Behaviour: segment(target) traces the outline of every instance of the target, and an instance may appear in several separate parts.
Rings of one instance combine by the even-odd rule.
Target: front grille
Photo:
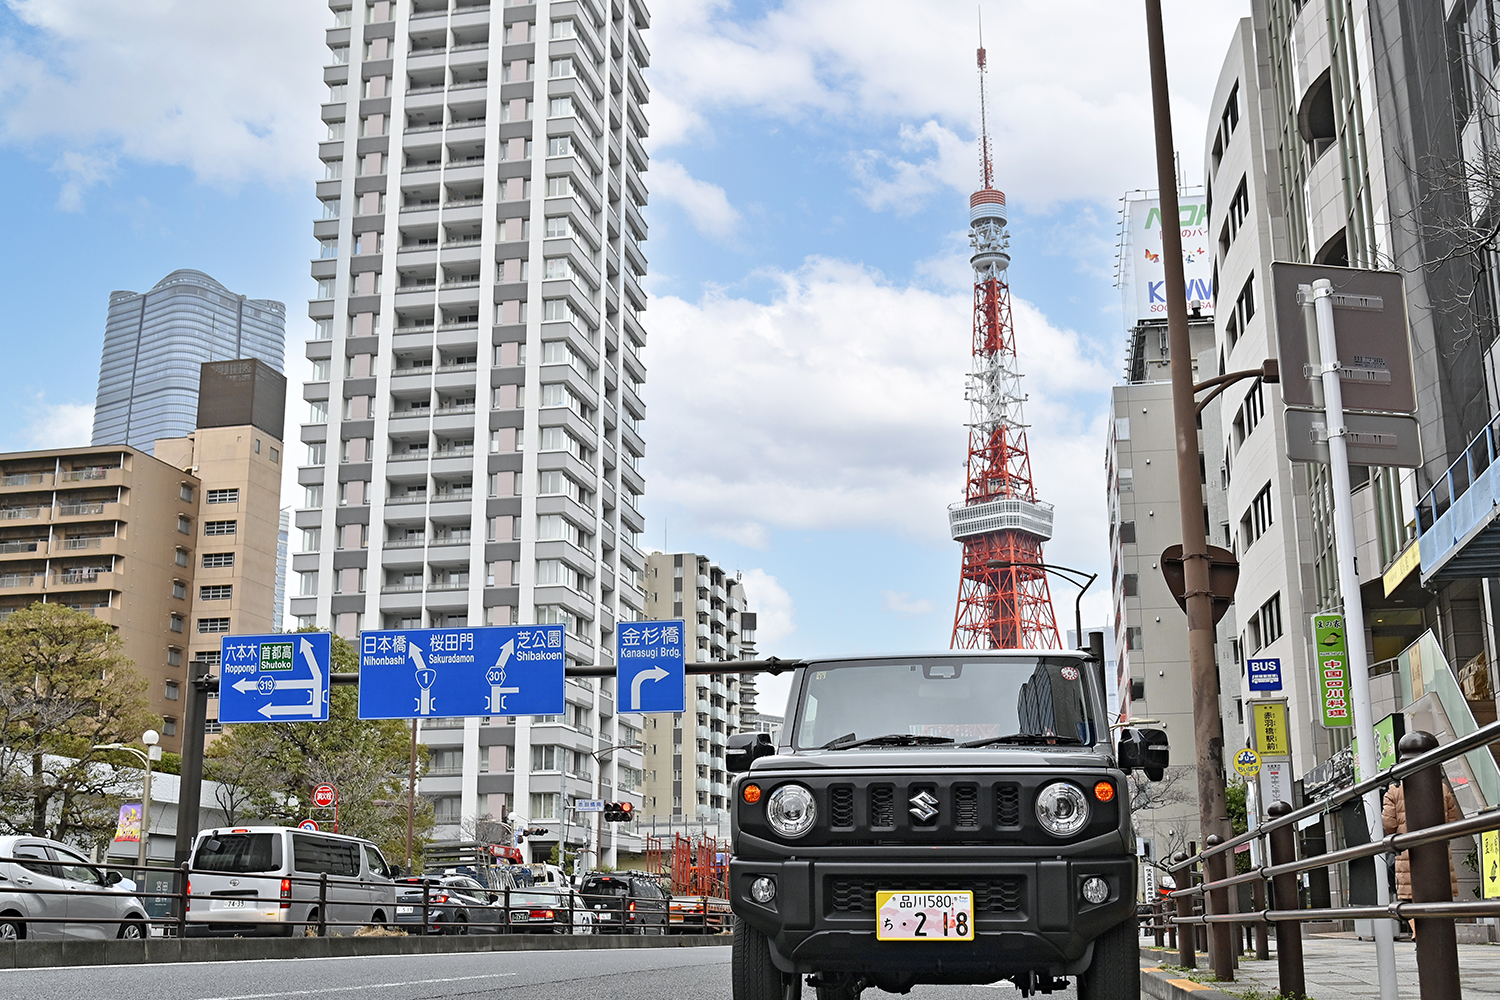
[[[874,828],[895,828],[894,789],[893,785],[874,785],[869,789],[870,803],[870,825]]]
[[[830,814],[830,825],[834,828],[852,828],[854,824],[854,790],[852,785],[836,785],[829,788]]]
[[[975,895],[975,911],[981,913],[1013,912],[1019,910],[1025,881],[1020,876],[989,876],[972,878],[942,878],[913,880],[854,877],[830,877],[825,881],[828,912],[849,913],[874,913],[876,909],[876,890],[939,892],[972,891]]]
[[[1020,825],[1021,818],[1020,799],[1020,787],[1015,784],[1001,784],[996,786],[996,824],[1001,827],[1016,827]]]
[[[958,785],[953,788],[954,814],[954,823],[957,828],[976,829],[980,826],[979,798],[977,785]]]

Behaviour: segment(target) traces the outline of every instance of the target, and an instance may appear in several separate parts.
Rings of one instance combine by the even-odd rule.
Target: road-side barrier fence
[[[143,869],[133,864],[66,865],[38,857],[0,857],[0,939],[36,939],[53,937],[142,938],[157,932],[166,936],[275,935],[400,932],[417,935],[488,933],[519,934],[713,934],[732,930],[733,916],[724,900],[708,896],[627,897],[546,886],[474,890],[445,885],[434,875],[372,882],[320,874],[289,876],[236,873],[250,887],[194,892],[192,882],[196,875],[211,876],[220,884],[230,873],[189,867]],[[171,887],[149,890],[147,875],[159,883],[167,874]],[[62,914],[47,901],[60,897]],[[366,894],[360,901],[349,901],[355,892]],[[135,882],[134,888],[121,885],[127,877]]]
[[[1280,994],[1298,999],[1306,995],[1301,928],[1304,922],[1373,919],[1413,920],[1421,1000],[1460,1000],[1455,919],[1500,916],[1500,898],[1458,902],[1451,897],[1449,840],[1500,829],[1500,809],[1492,807],[1473,816],[1446,823],[1442,764],[1466,753],[1500,742],[1500,721],[1440,746],[1433,735],[1419,731],[1409,733],[1399,742],[1400,761],[1387,772],[1339,790],[1299,809],[1281,801],[1268,807],[1269,822],[1226,841],[1211,835],[1196,854],[1179,853],[1164,867],[1178,884],[1149,926],[1159,943],[1166,928],[1175,928],[1179,964],[1194,966],[1197,950],[1209,950],[1211,965],[1218,979],[1232,980],[1235,953],[1230,941],[1245,924],[1257,927],[1257,955],[1269,958],[1261,936],[1267,926],[1275,928]],[[1298,860],[1295,824],[1304,818],[1317,816],[1399,779],[1403,782],[1407,832]],[[1413,899],[1392,901],[1388,906],[1360,905],[1302,908],[1298,906],[1298,874],[1367,858],[1381,858],[1409,851]],[[1235,876],[1226,870],[1235,848],[1259,839],[1269,863]],[[1230,889],[1249,882],[1262,909],[1236,914],[1230,905]],[[1198,931],[1209,927],[1227,929],[1204,942]],[[1376,878],[1387,878],[1386,864],[1376,863]]]

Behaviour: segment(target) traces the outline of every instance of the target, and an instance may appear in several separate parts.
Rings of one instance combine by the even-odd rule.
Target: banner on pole
[[[1318,665],[1322,724],[1329,729],[1354,725],[1349,692],[1349,669],[1344,618],[1339,615],[1314,615],[1315,646]]]

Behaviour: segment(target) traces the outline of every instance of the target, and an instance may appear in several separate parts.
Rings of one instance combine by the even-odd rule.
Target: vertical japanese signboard
[[[1323,726],[1332,728],[1353,725],[1353,715],[1349,695],[1349,667],[1343,617],[1338,615],[1315,615],[1314,620],[1315,645]]]
[[[1287,706],[1284,700],[1250,702],[1253,724],[1253,738],[1256,750],[1261,758],[1290,758],[1290,748],[1287,718]]]

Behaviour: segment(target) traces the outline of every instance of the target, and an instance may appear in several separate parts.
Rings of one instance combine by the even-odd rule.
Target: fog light
[[[776,884],[773,878],[766,876],[761,876],[754,879],[750,886],[750,894],[753,900],[762,905],[770,902],[776,897]]]
[[[1105,902],[1109,896],[1109,886],[1105,879],[1096,876],[1085,879],[1082,885],[1082,895],[1089,904],[1099,904]]]

